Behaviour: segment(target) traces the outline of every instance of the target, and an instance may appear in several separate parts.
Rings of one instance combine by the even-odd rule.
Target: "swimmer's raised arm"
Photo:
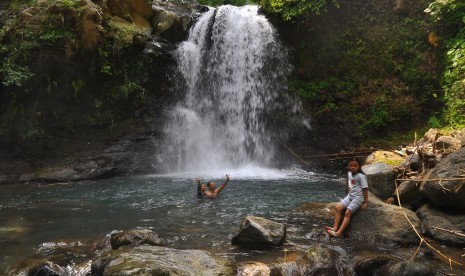
[[[227,173],[226,175],[226,179],[224,183],[218,188],[215,191],[216,194],[219,194],[226,186],[231,178]]]

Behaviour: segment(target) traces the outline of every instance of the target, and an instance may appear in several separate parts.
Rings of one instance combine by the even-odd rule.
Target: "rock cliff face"
[[[9,12],[2,20],[0,39],[2,46],[0,57],[6,61],[1,65],[0,104],[0,183],[38,181],[53,182],[105,177],[124,174],[154,173],[159,167],[154,156],[162,130],[165,110],[176,97],[171,92],[170,73],[174,63],[171,52],[179,41],[185,39],[196,16],[203,8],[193,1],[174,2],[138,0],[64,1],[41,0],[18,6],[9,1],[0,2]]]

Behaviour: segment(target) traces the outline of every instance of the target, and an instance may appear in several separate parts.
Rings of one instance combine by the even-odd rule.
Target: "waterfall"
[[[295,104],[286,99],[285,80],[291,69],[285,50],[278,40],[274,29],[264,16],[258,14],[257,6],[236,7],[227,5],[212,9],[202,15],[190,31],[188,40],[180,44],[175,53],[178,68],[175,78],[177,84],[175,88],[184,98],[172,111],[166,131],[168,149],[172,158],[170,171],[208,170],[212,169],[237,168],[251,164],[264,165],[270,164],[275,156],[275,150],[278,140],[273,130],[273,123],[283,110],[296,110]]]

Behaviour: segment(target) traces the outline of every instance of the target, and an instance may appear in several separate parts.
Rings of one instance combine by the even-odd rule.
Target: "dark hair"
[[[349,163],[353,161],[354,161],[355,163],[356,161],[359,166],[359,171],[358,169],[357,173],[361,173],[365,175],[366,174],[362,171],[361,167],[362,169],[362,161],[360,159],[353,157],[355,158],[352,158],[349,162]]]

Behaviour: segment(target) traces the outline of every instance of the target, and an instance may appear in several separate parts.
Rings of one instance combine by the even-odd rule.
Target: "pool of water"
[[[156,175],[116,178],[104,180],[54,184],[26,184],[2,185],[0,197],[0,254],[4,266],[27,257],[46,243],[62,240],[76,240],[106,235],[113,230],[122,230],[140,227],[153,229],[165,241],[167,246],[184,249],[228,248],[232,237],[237,233],[242,218],[248,214],[267,218],[278,221],[284,221],[291,210],[306,202],[319,202],[338,201],[344,194],[344,180],[336,176],[317,174],[296,169],[286,170],[275,170],[256,168],[245,168],[240,170],[220,172],[185,173],[169,175]],[[217,187],[223,182],[225,173],[232,175],[232,180],[217,199],[197,199],[196,194],[196,185],[193,181],[193,177],[200,177],[202,181],[211,180],[216,182]]]

